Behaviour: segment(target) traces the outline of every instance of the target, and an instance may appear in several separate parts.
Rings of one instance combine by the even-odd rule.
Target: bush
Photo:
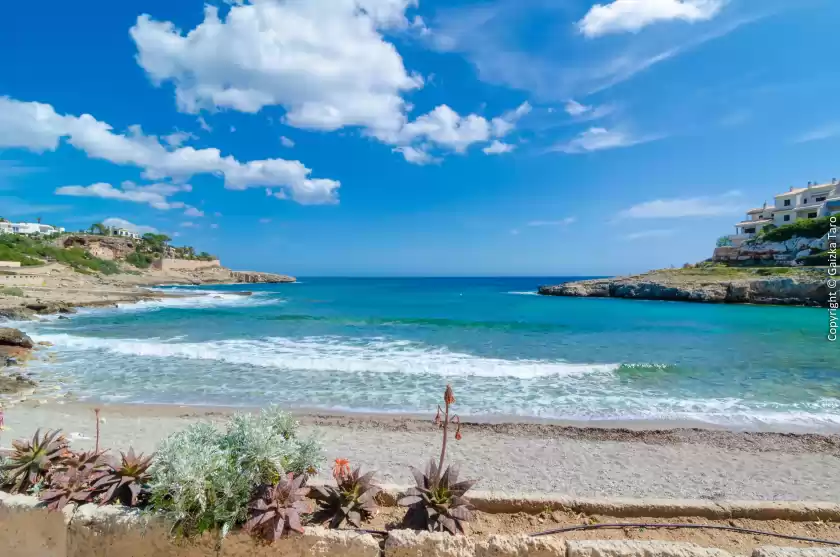
[[[809,255],[798,259],[798,261],[805,265],[812,266],[829,266],[829,252],[827,251]]]
[[[141,269],[145,269],[149,268],[153,260],[151,256],[138,252],[133,252],[125,257],[125,261],[130,264],[136,267]]]
[[[0,286],[0,295],[12,296],[23,297],[24,293],[22,289],[17,287],[8,287]]]
[[[814,219],[801,219],[789,224],[785,225],[769,230],[766,226],[760,236],[760,241],[767,242],[784,242],[794,237],[809,238],[819,238],[825,235],[830,229],[830,217],[823,217]]]
[[[728,247],[732,246],[732,240],[727,236],[722,236],[717,239],[716,244],[717,247]]]
[[[22,265],[36,265],[43,264],[43,259],[51,259],[67,265],[82,273],[99,272],[106,274],[114,274],[120,272],[119,266],[115,262],[104,260],[94,257],[82,248],[76,247],[65,249],[48,244],[38,239],[20,235],[6,234],[0,236],[0,260],[20,261]]]
[[[297,423],[290,415],[273,407],[257,415],[239,414],[230,419],[224,433],[209,424],[196,424],[167,438],[158,451],[152,468],[151,503],[153,508],[175,522],[176,530],[187,536],[218,528],[224,535],[233,527],[247,519],[247,506],[253,492],[260,484],[275,484],[285,473],[314,474],[322,458],[320,444],[312,438],[300,439],[297,433]]]

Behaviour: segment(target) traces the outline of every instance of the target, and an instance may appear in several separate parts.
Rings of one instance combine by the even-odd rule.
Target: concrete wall
[[[219,260],[205,261],[193,260],[173,259],[167,258],[165,259],[158,260],[153,263],[153,268],[165,271],[185,271],[202,269],[220,267],[221,265]]]
[[[0,261],[0,267],[20,267],[22,263],[15,261]]]

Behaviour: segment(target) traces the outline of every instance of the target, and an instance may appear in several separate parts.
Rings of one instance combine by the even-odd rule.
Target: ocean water
[[[621,300],[544,297],[535,294],[538,285],[563,282],[562,278],[357,279],[309,278],[295,284],[170,288],[191,297],[130,305],[115,309],[84,310],[69,320],[50,319],[22,326],[37,339],[53,342],[54,361],[36,364],[36,370],[60,389],[83,398],[122,402],[259,406],[274,403],[289,407],[358,411],[432,413],[446,383],[452,384],[457,396],[457,409],[462,415],[523,417],[568,420],[606,420],[687,421],[741,428],[840,431],[840,347],[826,341],[827,311],[810,308],[711,305]],[[255,294],[246,298],[232,293],[247,289]]]

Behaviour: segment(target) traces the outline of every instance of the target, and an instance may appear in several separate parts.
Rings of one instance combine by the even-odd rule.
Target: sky
[[[745,211],[794,186],[840,178],[840,76],[837,36],[840,2],[833,0],[352,0],[135,0],[43,1],[9,3],[0,22],[0,216],[17,221],[41,220],[76,231],[97,222],[169,234],[176,243],[218,255],[228,267],[311,276],[589,276],[638,272],[709,258],[719,235],[731,234]]]

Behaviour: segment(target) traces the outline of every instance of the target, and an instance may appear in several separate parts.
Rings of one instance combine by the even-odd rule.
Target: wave
[[[155,300],[140,301],[135,303],[120,305],[118,310],[125,311],[142,311],[157,310],[167,308],[194,309],[230,306],[245,307],[266,306],[284,303],[284,299],[273,296],[269,296],[265,293],[253,293],[249,295],[245,295],[223,291],[190,289],[177,289],[186,296],[166,298]]]
[[[533,296],[539,295],[537,291],[510,291],[506,293],[512,295],[535,295]]]
[[[280,314],[276,315],[256,317],[262,320],[297,322],[327,322],[333,324],[353,326],[410,326],[465,329],[483,329],[544,332],[567,330],[570,326],[561,324],[509,321],[476,321],[445,318],[420,317],[416,318],[392,317],[338,317],[301,314]]]
[[[356,373],[361,372],[419,374],[432,374],[446,376],[506,377],[529,378],[552,376],[577,376],[594,373],[612,373],[619,364],[589,364],[539,360],[509,360],[479,356],[430,347],[415,342],[372,339],[354,341],[340,337],[309,337],[295,340],[278,337],[272,337],[256,340],[224,340],[195,343],[173,342],[157,339],[122,339],[85,337],[66,334],[46,334],[38,337],[54,344],[56,348],[73,351],[86,351],[95,350],[131,356],[219,361],[231,364],[273,368],[277,369]]]

